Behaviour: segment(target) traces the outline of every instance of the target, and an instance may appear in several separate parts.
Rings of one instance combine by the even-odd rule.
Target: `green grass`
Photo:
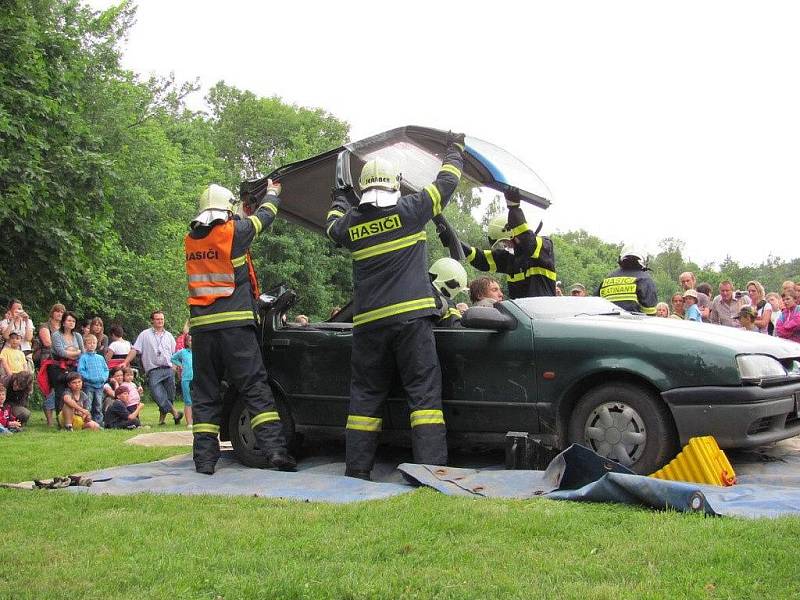
[[[423,490],[385,500],[338,506],[252,498],[154,496],[104,497],[45,491],[0,490],[0,506],[6,525],[0,540],[0,559],[6,567],[0,575],[0,598],[167,598],[171,599],[312,598],[794,598],[800,595],[797,552],[800,519],[746,520],[652,511],[613,505],[581,504],[546,500],[504,501],[457,498]],[[54,434],[33,427],[27,433],[0,440],[4,481],[158,458],[187,450],[119,447],[127,432]],[[21,460],[23,453],[38,453],[38,458]]]

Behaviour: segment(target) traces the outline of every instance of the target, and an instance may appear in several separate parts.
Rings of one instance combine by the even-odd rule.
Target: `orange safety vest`
[[[235,289],[235,267],[246,264],[253,294],[256,299],[260,296],[257,280],[249,251],[240,257],[231,257],[235,227],[235,222],[231,220],[223,224],[213,227],[206,237],[197,240],[187,235],[184,241],[189,294],[188,305],[209,306],[219,298],[231,296]]]

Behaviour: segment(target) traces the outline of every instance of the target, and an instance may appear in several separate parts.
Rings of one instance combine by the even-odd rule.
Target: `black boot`
[[[345,476],[359,479],[367,481],[371,481],[370,471],[346,468]]]
[[[211,463],[195,463],[197,473],[209,475],[213,475],[215,471],[215,464]]]
[[[285,448],[279,448],[270,452],[267,457],[271,468],[276,468],[281,471],[287,471],[292,472],[296,470],[296,461],[288,452]]]

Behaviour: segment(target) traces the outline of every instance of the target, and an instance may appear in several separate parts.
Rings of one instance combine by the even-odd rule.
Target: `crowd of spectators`
[[[103,319],[97,317],[81,321],[61,303],[53,304],[46,321],[36,328],[19,299],[12,299],[0,324],[0,435],[22,431],[30,417],[30,398],[36,383],[45,397],[42,405],[47,427],[57,426],[67,431],[79,429],[126,428],[140,427],[143,388],[137,381],[140,372],[132,365],[140,363],[144,367],[151,393],[159,406],[162,424],[167,413],[172,415],[177,426],[185,415],[174,408],[175,388],[175,371],[179,375],[185,404],[187,425],[191,427],[191,399],[189,386],[192,376],[191,345],[187,322],[180,337],[181,347],[177,349],[175,339],[164,328],[164,315],[158,310],[151,315],[152,328],[144,330],[133,344],[126,340],[124,331],[119,324],[112,325],[106,335]]]
[[[656,307],[656,315],[660,317],[711,323],[779,337],[800,342],[800,309],[797,305],[797,298],[800,293],[800,284],[790,281],[783,282],[781,293],[775,292],[766,293],[764,286],[758,281],[748,281],[742,290],[736,292],[734,283],[729,280],[722,281],[718,287],[718,294],[712,298],[710,285],[703,283],[697,284],[693,273],[687,272],[681,274],[678,282],[682,289],[671,296],[670,303],[660,302]]]

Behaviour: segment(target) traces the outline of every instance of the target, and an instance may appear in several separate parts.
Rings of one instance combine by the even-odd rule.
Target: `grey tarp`
[[[563,500],[625,503],[661,509],[667,508],[682,511],[701,511],[706,514],[756,517],[800,514],[800,439],[795,438],[764,449],[729,454],[737,473],[739,484],[727,488],[697,484],[664,481],[632,474],[626,468],[603,458],[580,446],[573,446],[554,459],[546,471],[505,471],[497,465],[488,466],[485,457],[473,457],[472,464],[483,463],[481,468],[440,467],[403,463],[395,470],[396,460],[383,460],[372,473],[377,481],[367,482],[344,477],[340,454],[320,455],[302,460],[296,474],[246,468],[237,463],[230,452],[225,452],[214,477],[195,474],[190,455],[185,455],[151,463],[123,466],[90,473],[95,482],[90,488],[67,488],[76,493],[113,494],[153,493],[243,495],[341,503],[383,498],[411,491],[414,485],[426,485],[447,494],[476,497],[525,499],[539,496]],[[462,457],[459,462],[470,464],[470,457]]]

